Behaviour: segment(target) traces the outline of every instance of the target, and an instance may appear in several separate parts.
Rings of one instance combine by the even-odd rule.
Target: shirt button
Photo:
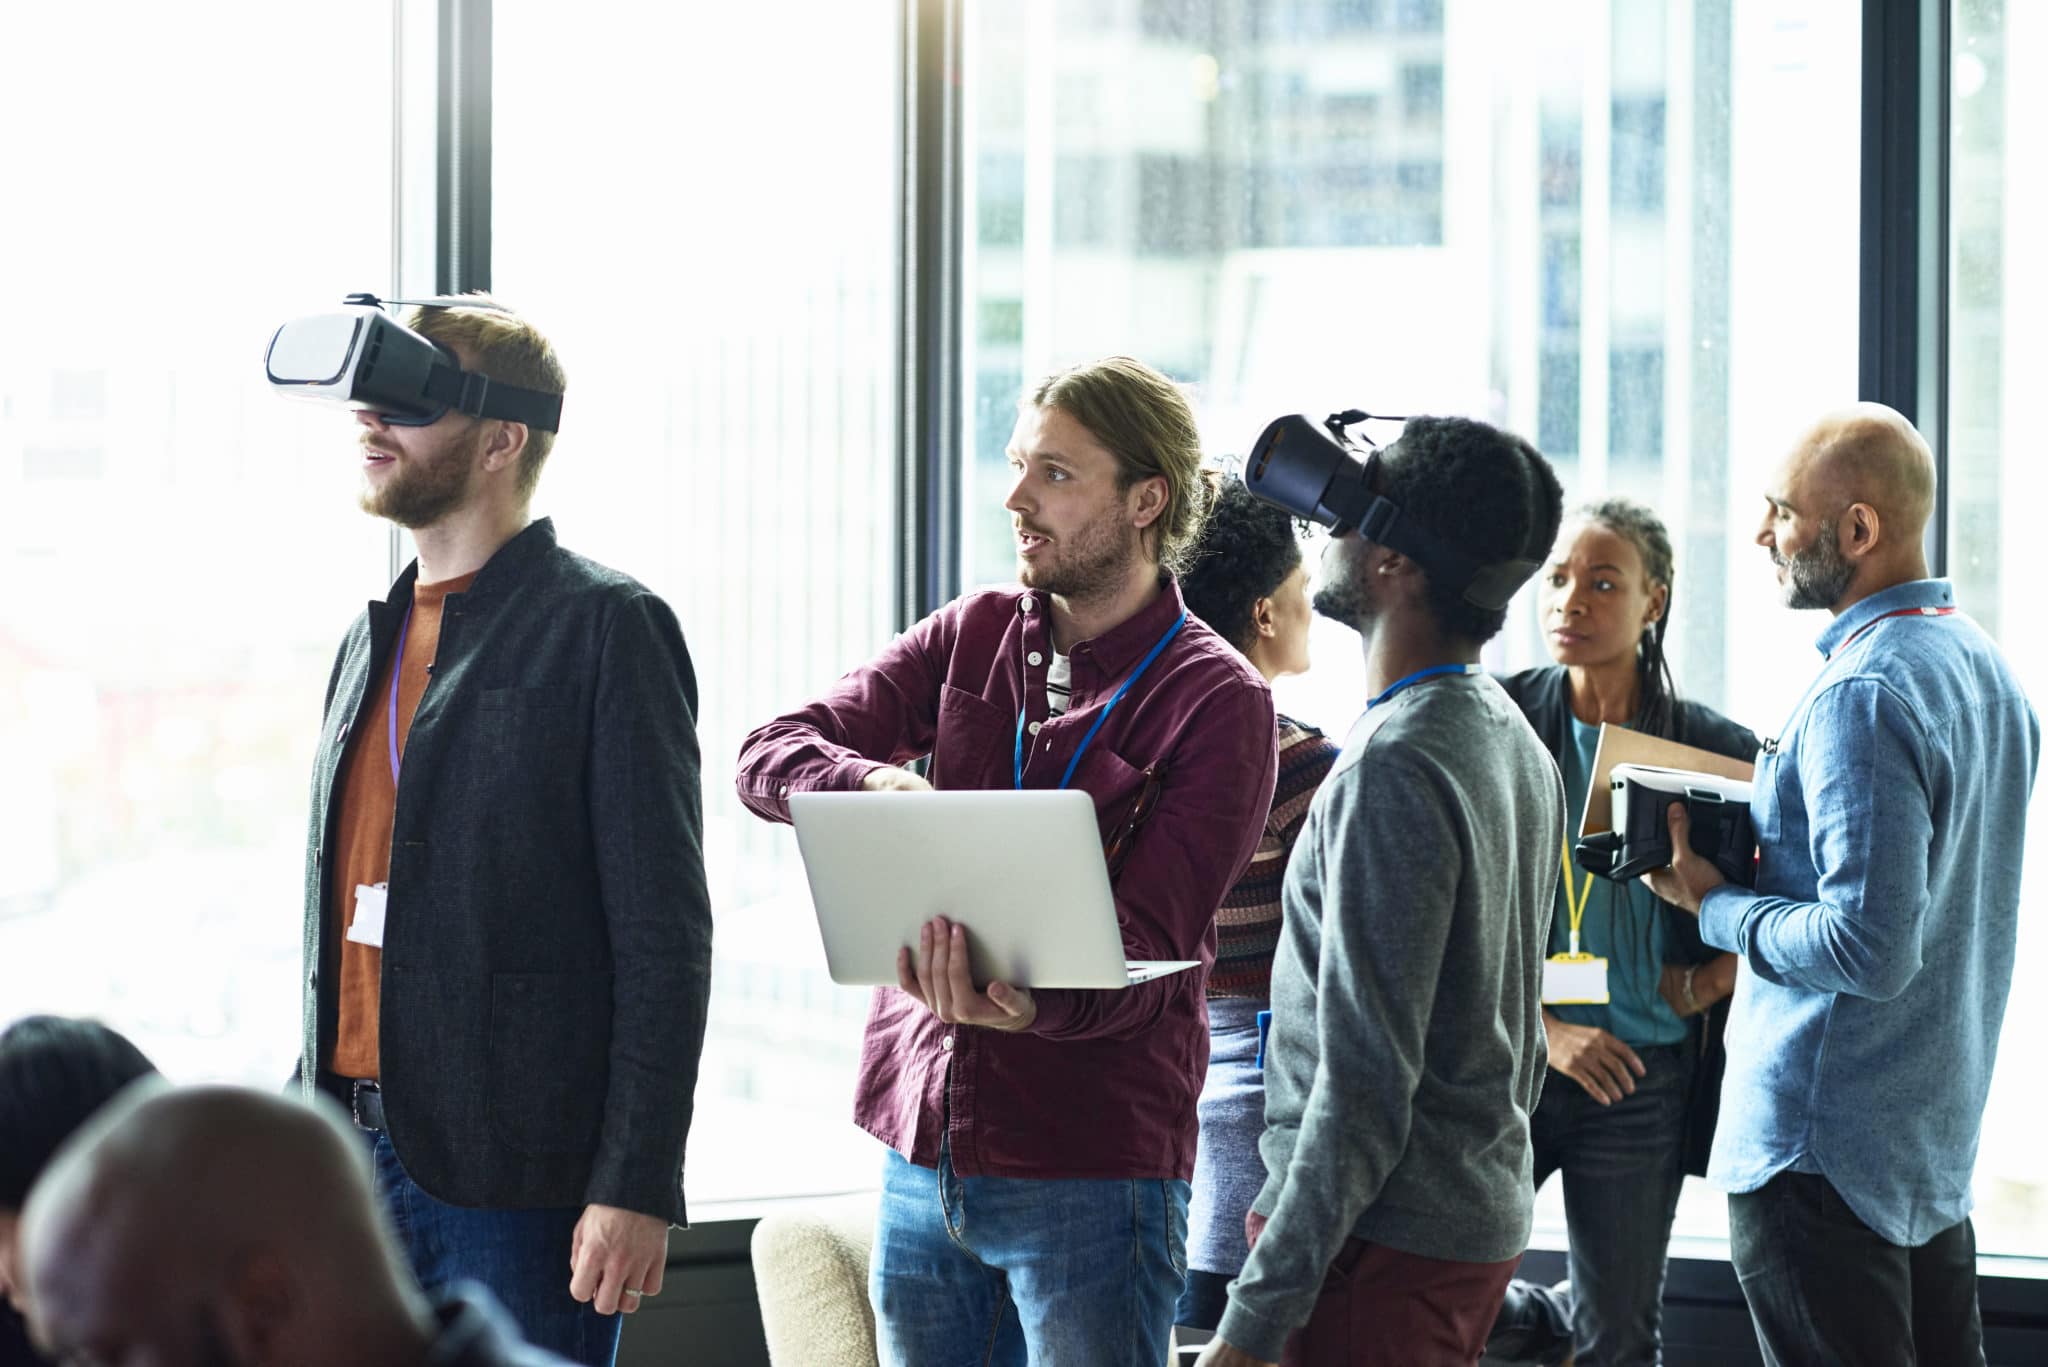
[[[1031,735],[1035,737],[1039,732],[1043,724],[1042,722],[1034,721],[1029,724],[1027,729]]]
[[[1031,597],[1027,596],[1020,600],[1019,605],[1019,612],[1028,614],[1034,611],[1035,603]]]
[[[942,1050],[950,1052],[955,1048],[955,1038],[949,1035],[943,1038],[941,1044]]]
[[[790,793],[790,787],[786,784],[780,785],[778,796],[782,798],[787,798]]]
[[[1031,651],[1027,657],[1027,662],[1033,666],[1037,666],[1043,663],[1043,657],[1041,653],[1037,651]]]

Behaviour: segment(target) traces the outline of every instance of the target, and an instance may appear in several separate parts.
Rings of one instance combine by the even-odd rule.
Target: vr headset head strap
[[[1488,563],[1482,562],[1409,517],[1399,505],[1384,495],[1374,494],[1357,528],[1362,537],[1414,559],[1428,574],[1459,586],[1463,601],[1487,611],[1503,611],[1518,591],[1541,567],[1537,562],[1519,559]],[[1366,457],[1367,476],[1382,458],[1376,449]],[[1334,415],[1331,424],[1348,415]]]
[[[518,422],[541,431],[559,432],[562,396],[491,380],[484,375],[464,370],[446,347],[434,342],[436,349],[449,359],[433,368],[422,390],[423,397],[470,416]],[[346,297],[347,304],[383,309],[393,306],[446,309],[473,309],[498,313],[508,312],[501,306],[459,294],[417,299],[382,299],[371,293],[355,293]]]
[[[485,375],[463,370],[451,362],[435,365],[423,389],[424,397],[470,416],[518,422],[538,430],[558,432],[563,397],[488,379]]]

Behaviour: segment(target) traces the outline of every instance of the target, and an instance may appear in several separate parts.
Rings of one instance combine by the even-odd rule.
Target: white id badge
[[[1545,959],[1541,1002],[1545,1005],[1588,1004],[1608,1004],[1610,1000],[1607,982],[1608,960],[1583,954],[1576,956],[1558,955]]]
[[[357,885],[355,892],[355,914],[346,933],[346,940],[368,946],[382,948],[388,890],[385,884],[373,885]]]

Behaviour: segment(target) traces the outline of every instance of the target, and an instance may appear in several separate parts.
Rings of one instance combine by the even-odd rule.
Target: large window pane
[[[1960,605],[1997,638],[2038,708],[2048,705],[2048,644],[2041,632],[2037,564],[2029,548],[2030,514],[2048,492],[2033,401],[2048,358],[2041,313],[2048,300],[2048,264],[2039,248],[2048,229],[2048,191],[2039,172],[2048,159],[2048,6],[2007,0],[1957,0],[1953,7],[1949,505],[1949,566]],[[2037,799],[2031,810],[2014,983],[1982,1138],[1976,1184],[1978,1243],[1983,1252],[2048,1256],[2048,1151],[2040,1140],[2048,1115],[2040,1084],[2039,1040],[2048,1034],[2048,998],[2037,987],[2048,974],[2048,934],[2038,910],[2048,892],[2048,802]]]
[[[962,367],[969,404],[963,577],[971,584],[1012,578],[1003,451],[1020,387],[1057,366],[1116,351],[1142,357],[1190,385],[1211,453],[1240,453],[1268,417],[1290,410],[1467,413],[1537,438],[1576,502],[1622,492],[1660,508],[1675,535],[1679,578],[1670,647],[1680,688],[1771,735],[1797,699],[1820,622],[1779,608],[1763,553],[1750,545],[1766,476],[1804,423],[1855,395],[1860,24],[1854,4],[1622,0],[1570,5],[1191,0],[1023,5],[967,0],[967,319]],[[1282,709],[1341,734],[1363,705],[1363,672],[1355,635],[1318,622],[1313,673],[1278,686]],[[1544,662],[1533,602],[1524,600],[1488,661],[1499,668]],[[1680,1231],[1716,1233],[1725,1219],[1716,1193],[1691,1191]],[[1562,1223],[1555,1183],[1544,1214]]]
[[[98,1015],[131,1035],[173,1076],[281,1085],[298,1053],[300,905],[309,767],[327,674],[346,622],[385,581],[387,536],[353,507],[357,448],[346,416],[273,398],[260,368],[266,341],[283,318],[336,305],[347,291],[385,289],[391,272],[391,6],[315,10],[243,0],[208,7],[132,6],[110,25],[104,5],[0,6],[0,298],[0,568],[0,1022],[36,1010]]]
[[[495,11],[494,287],[556,339],[571,380],[561,439],[541,483],[536,511],[554,515],[564,544],[639,577],[676,607],[694,657],[700,691],[707,857],[716,920],[713,1009],[688,1160],[693,1201],[872,1186],[880,1151],[851,1125],[851,1095],[868,993],[830,984],[792,835],[747,813],[733,794],[733,767],[743,734],[881,649],[893,631],[897,16],[892,0],[806,0],[798,5],[636,7],[615,12],[502,2]]]

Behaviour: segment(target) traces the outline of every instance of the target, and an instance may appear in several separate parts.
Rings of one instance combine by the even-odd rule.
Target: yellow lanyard
[[[1582,957],[1580,950],[1580,934],[1583,917],[1589,901],[1594,876],[1590,871],[1586,875],[1582,889],[1575,900],[1573,896],[1573,873],[1568,841],[1561,842],[1561,859],[1564,891],[1569,915],[1569,958],[1578,959]]]

